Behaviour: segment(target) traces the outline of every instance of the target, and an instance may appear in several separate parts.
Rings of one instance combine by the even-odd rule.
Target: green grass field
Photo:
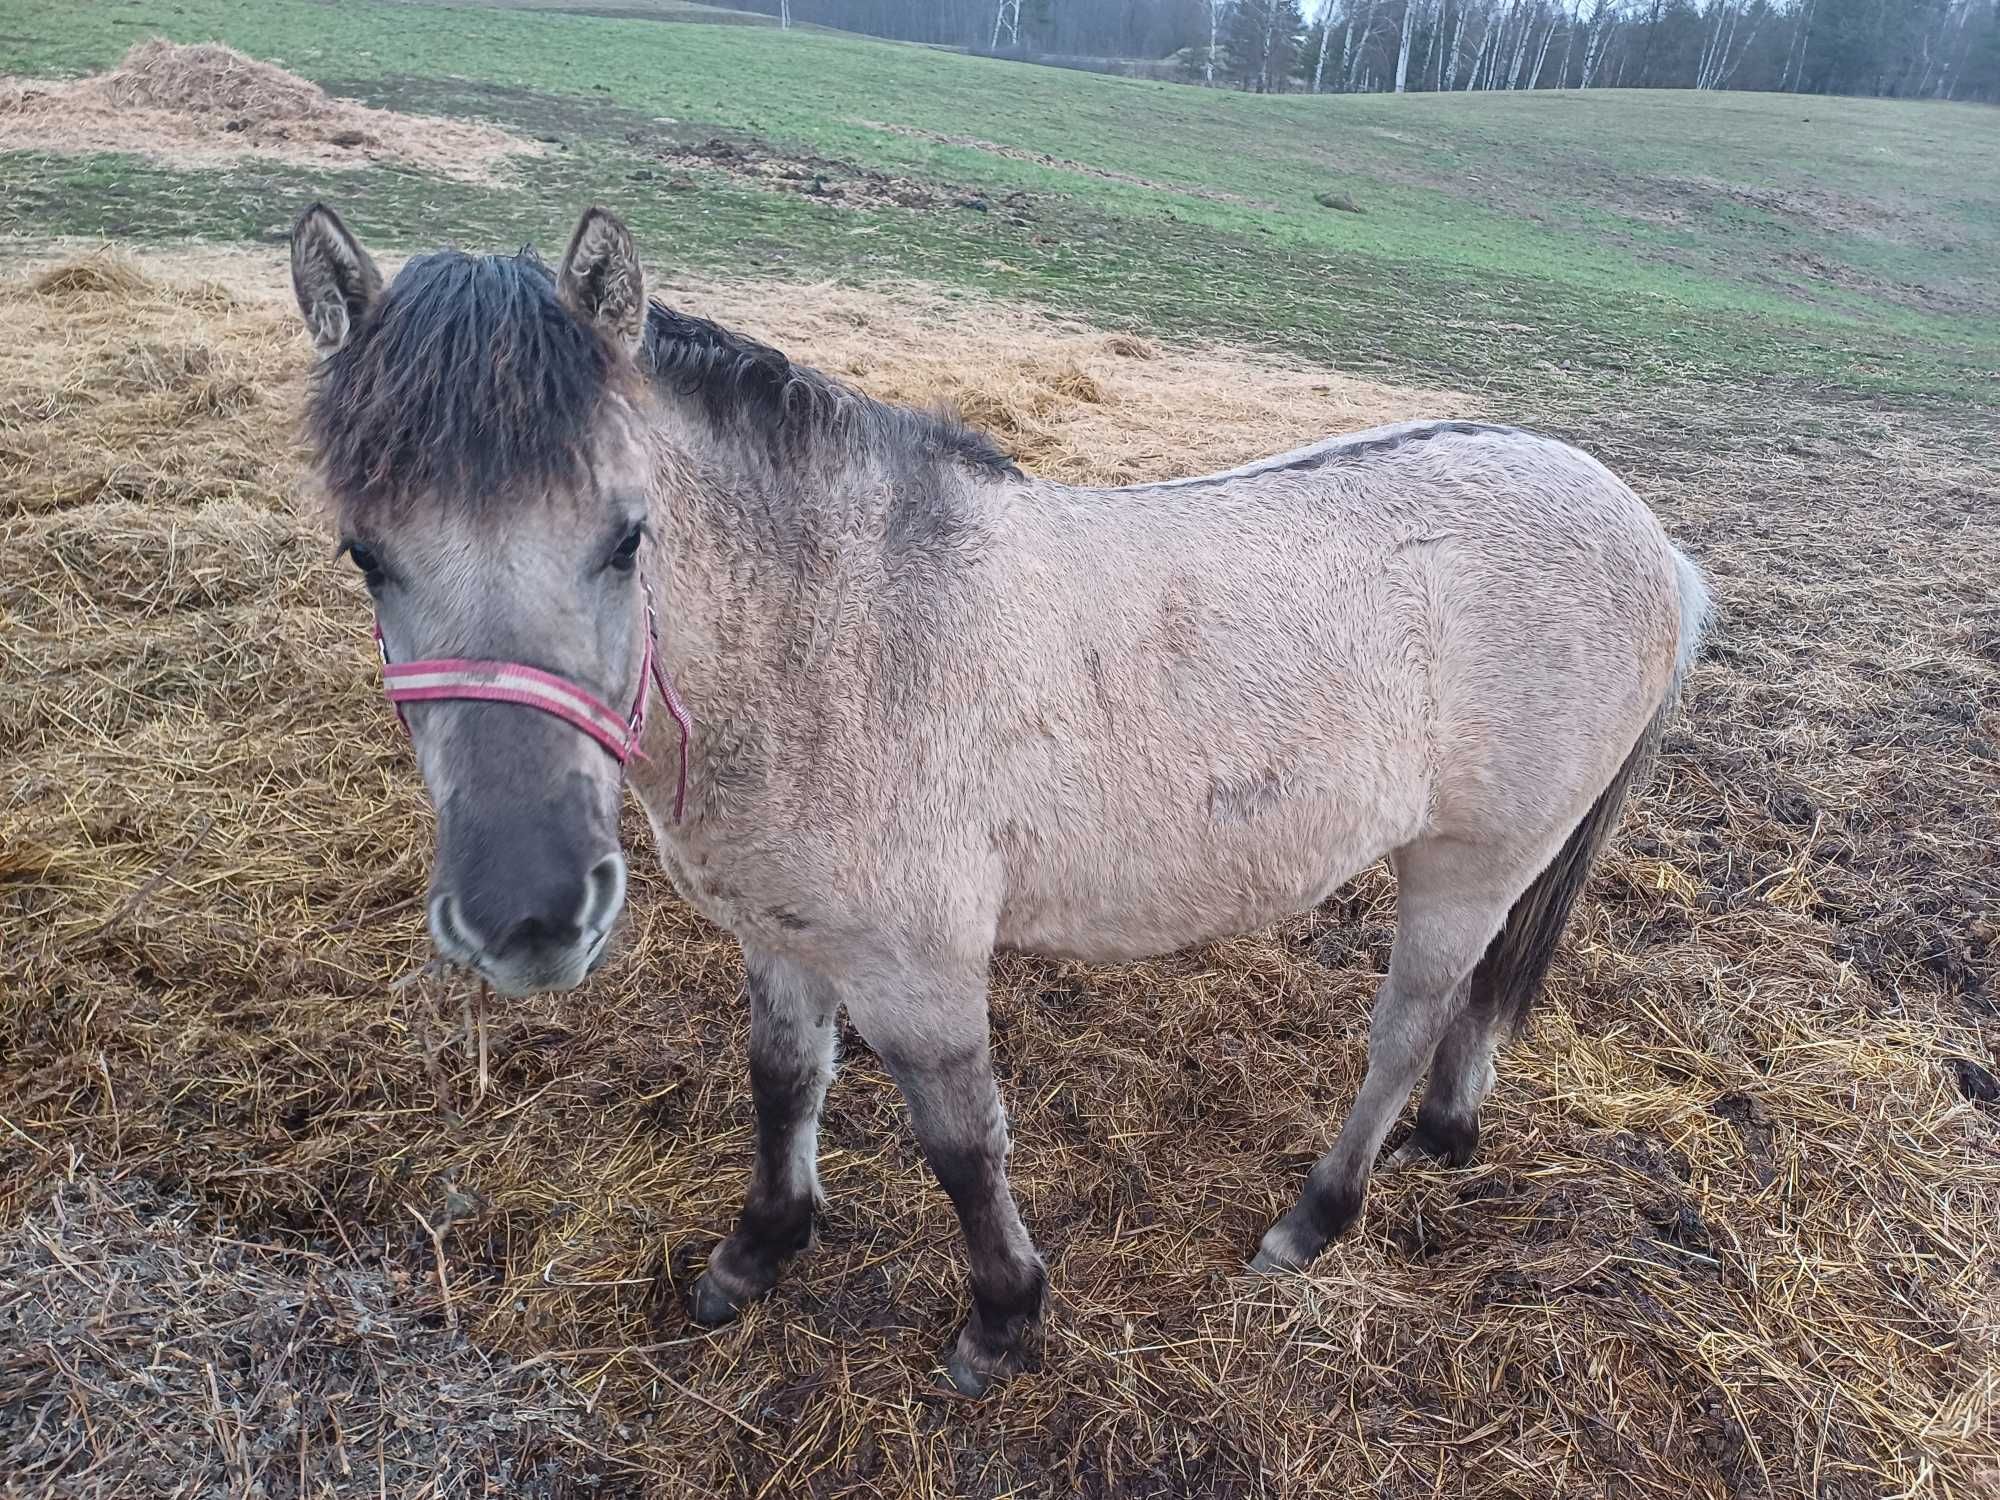
[[[629,216],[657,264],[695,269],[917,277],[982,288],[1169,334],[1228,335],[1340,364],[1447,383],[1516,390],[1555,372],[1585,372],[1621,387],[1714,382],[1914,403],[1987,404],[2000,377],[2000,113],[1969,106],[1675,93],[1261,97],[1029,67],[831,35],[512,8],[294,0],[77,0],[58,31],[34,0],[0,0],[0,69],[44,76],[101,68],[145,35],[225,40],[373,103],[486,116],[562,143],[505,190],[464,188],[387,170],[323,173],[266,166],[181,173],[135,161],[0,154],[0,233],[82,233],[136,240],[267,235],[311,195],[333,196],[366,235],[407,246],[553,241],[588,199]],[[938,188],[931,208],[838,207],[715,172],[693,172],[693,191],[663,192],[659,152],[720,134],[840,170],[876,169]],[[1346,193],[1364,212],[1330,211],[1314,198]]]

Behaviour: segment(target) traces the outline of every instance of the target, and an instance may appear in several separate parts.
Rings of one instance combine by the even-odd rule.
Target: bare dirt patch
[[[715,137],[693,144],[676,144],[655,149],[655,158],[672,166],[722,174],[734,183],[764,191],[793,193],[836,206],[855,208],[898,208],[922,211],[962,208],[985,212],[997,208],[1018,223],[1029,223],[1030,207],[1026,193],[1013,193],[991,202],[980,192],[902,176],[815,154],[786,152],[756,139]],[[682,176],[666,181],[668,191],[691,189],[697,184]]]
[[[494,183],[509,157],[541,154],[542,146],[491,125],[375,109],[329,95],[314,83],[218,43],[184,45],[153,38],[132,48],[112,71],[78,80],[0,79],[0,125],[11,148],[75,155],[126,153],[182,168],[260,157],[320,167],[357,168],[388,162],[470,182]]]
[[[1697,205],[1725,201],[1740,204],[1797,226],[1830,234],[1853,234],[1895,242],[1940,243],[1951,247],[1953,240],[1935,241],[1930,218],[1913,203],[1907,211],[1889,203],[1820,187],[1735,184],[1704,175],[1658,176],[1643,179],[1663,200]]]
[[[1206,200],[1271,209],[1276,205],[1218,189],[1161,182],[1096,166],[1078,161],[971,137],[931,131],[911,126],[858,119],[857,124],[885,133],[979,151],[987,154],[1115,183]]]
[[[751,1135],[738,955],[671,895],[632,816],[633,893],[623,956],[575,995],[494,1012],[486,1087],[460,992],[388,986],[419,961],[430,820],[407,745],[381,701],[361,585],[329,557],[291,438],[309,361],[274,253],[42,261],[0,284],[0,977],[0,1224],[47,1224],[49,1195],[76,1170],[175,1183],[209,1229],[341,1259],[347,1240],[412,1278],[391,1288],[390,1313],[440,1318],[439,1249],[463,1332],[480,1349],[556,1371],[612,1424],[612,1459],[645,1495],[1348,1495],[1363,1474],[1386,1496],[1955,1497],[1982,1493],[2000,1445],[2000,1113],[1987,1088],[2000,1035],[2000,505],[1991,470],[1899,419],[1658,391],[1641,414],[1612,411],[1601,386],[1572,393],[1577,435],[1642,486],[1713,574],[1724,616],[1661,768],[1593,882],[1532,1033],[1507,1051],[1476,1164],[1380,1178],[1365,1223],[1303,1278],[1235,1274],[1353,1097],[1394,899],[1375,869],[1318,911],[1229,942],[1117,969],[1009,958],[994,975],[995,1052],[1012,1109],[1015,1182],[1055,1287],[1043,1369],[978,1407],[939,1394],[936,1355],[963,1315],[956,1231],[878,1061],[853,1037],[827,1112],[820,1240],[770,1302],[716,1334],[690,1328],[676,1300],[740,1204]],[[742,282],[661,289],[887,397],[957,400],[1011,439],[1037,472],[1102,483],[1196,473],[1388,417],[1479,412],[1470,397],[1377,386],[1225,349],[1188,349],[915,287],[882,291]],[[235,1430],[177,1410],[195,1464],[223,1464]],[[84,1320],[52,1344],[72,1369],[98,1336]]]

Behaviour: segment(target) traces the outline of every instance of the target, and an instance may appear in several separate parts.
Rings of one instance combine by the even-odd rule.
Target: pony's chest
[[[677,892],[706,919],[733,934],[748,947],[803,957],[815,939],[827,936],[832,925],[823,909],[824,885],[804,877],[799,854],[765,831],[718,825],[714,819],[698,818],[674,824],[670,804],[648,804],[647,811],[661,865]]]
[[[697,714],[688,766],[685,816],[674,818],[679,778],[674,746],[647,745],[649,760],[635,769],[631,782],[647,812],[664,869],[684,898],[708,919],[750,944],[790,953],[799,950],[806,934],[825,935],[855,921],[837,894],[848,887],[865,829],[880,829],[882,797],[878,760],[854,736],[822,723],[816,736],[784,718],[712,711]]]

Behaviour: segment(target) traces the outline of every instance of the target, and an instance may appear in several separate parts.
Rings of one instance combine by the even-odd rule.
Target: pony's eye
[[[354,565],[363,575],[365,580],[371,588],[380,584],[384,577],[384,570],[378,557],[370,550],[357,544],[351,544],[347,549],[350,558]]]
[[[609,560],[611,565],[621,571],[631,571],[634,566],[637,553],[643,537],[643,527],[635,525],[620,542]]]

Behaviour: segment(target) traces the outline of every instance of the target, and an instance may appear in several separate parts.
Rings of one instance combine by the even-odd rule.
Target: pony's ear
[[[320,355],[330,355],[341,347],[382,292],[383,279],[374,262],[331,208],[316,202],[303,212],[293,228],[290,241],[292,282],[299,308]]]
[[[558,298],[574,315],[597,330],[608,343],[629,353],[638,350],[644,331],[647,308],[643,274],[632,236],[620,219],[602,208],[592,207],[584,213],[572,238],[557,277]]]

